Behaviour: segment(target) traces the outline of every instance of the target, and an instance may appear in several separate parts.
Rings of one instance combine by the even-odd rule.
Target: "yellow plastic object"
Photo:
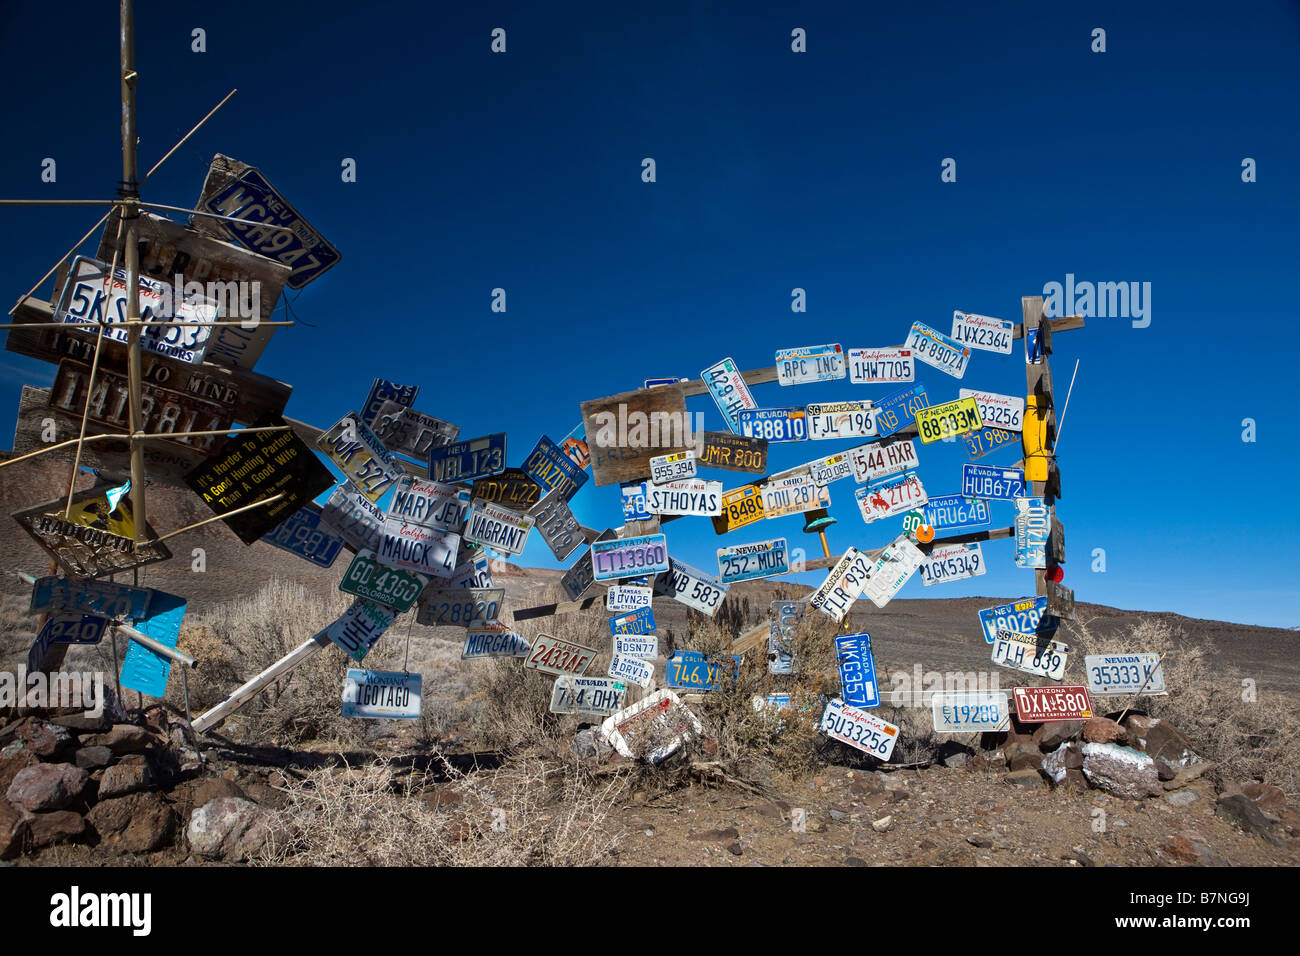
[[[1050,461],[1052,456],[1046,448],[1047,417],[1049,406],[1046,400],[1034,395],[1027,395],[1022,434],[1026,483],[1047,481]]]

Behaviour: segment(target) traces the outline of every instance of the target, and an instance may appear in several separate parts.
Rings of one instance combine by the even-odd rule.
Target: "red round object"
[[[1051,568],[1047,573],[1046,577],[1054,583],[1058,583],[1062,581],[1064,576],[1064,571],[1062,567],[1058,565]]]

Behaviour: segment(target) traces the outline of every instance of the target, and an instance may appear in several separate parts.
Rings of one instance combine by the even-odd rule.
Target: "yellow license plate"
[[[923,443],[930,443],[978,430],[982,425],[977,403],[973,396],[916,411],[916,421],[919,434]]]
[[[720,535],[763,519],[764,513],[760,491],[756,485],[747,485],[723,493],[721,504],[721,514],[712,518],[716,534]]]

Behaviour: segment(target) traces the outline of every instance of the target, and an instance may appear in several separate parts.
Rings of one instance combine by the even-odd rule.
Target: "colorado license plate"
[[[981,423],[978,407],[973,398],[962,398],[955,401],[945,403],[918,411],[916,415],[916,420],[919,436],[924,444],[955,437],[980,429]]]
[[[789,572],[787,540],[784,538],[716,549],[721,579],[726,584]]]
[[[920,567],[924,585],[928,587],[938,583],[944,583],[980,575],[986,573],[980,543],[961,544],[945,545],[933,548],[928,558]]]
[[[925,522],[936,529],[951,533],[972,530],[987,527],[991,524],[990,511],[986,500],[958,495],[945,495],[930,498],[924,513]]]
[[[916,321],[911,327],[905,346],[913,350],[916,359],[959,379],[963,377],[970,358],[970,349],[938,331]]]
[[[876,437],[877,432],[875,407],[871,401],[845,401],[845,402],[813,404],[805,407],[809,440],[821,440]]]
[[[892,754],[899,732],[898,727],[866,711],[848,704],[838,699],[832,699],[826,706],[820,722],[820,728],[826,735],[863,751],[886,762]]]
[[[948,692],[935,695],[932,699],[933,726],[936,733],[993,732],[1007,731],[1010,726],[1008,698],[1004,692]]]
[[[924,506],[929,499],[917,472],[909,471],[896,477],[887,478],[856,490],[855,495],[863,521],[869,523]]]
[[[873,384],[913,382],[915,375],[915,365],[910,349],[894,347],[874,349],[852,349],[847,352],[849,380],[855,384]]]
[[[400,612],[409,610],[430,579],[416,574],[382,565],[376,560],[374,552],[364,548],[355,555],[339,585],[339,589],[395,609]]]
[[[1022,431],[1025,403],[1023,397],[963,388],[958,391],[962,399],[973,398],[977,405],[982,426],[999,428],[1012,431]]]
[[[594,580],[599,581],[613,580],[638,574],[663,572],[669,569],[669,561],[665,534],[656,534],[645,536],[594,542],[591,548],[591,558]]]
[[[1010,500],[1024,495],[1024,473],[1022,469],[1014,469],[968,463],[962,465],[962,495],[977,498],[1001,500]]]
[[[733,360],[728,357],[701,372],[701,378],[732,432],[739,433],[737,414],[742,410],[756,409],[758,405]]]
[[[464,483],[499,473],[505,469],[506,433],[498,433],[473,439],[459,441],[432,449],[429,453],[429,478],[441,482]]]
[[[786,386],[835,380],[845,378],[845,358],[842,348],[838,343],[808,347],[776,350],[775,361],[779,384]]]
[[[1056,680],[1063,679],[1069,646],[1049,638],[1041,646],[1036,636],[1000,629],[995,638],[991,659],[993,663]]]
[[[975,314],[965,313],[955,310],[953,314],[952,340],[962,346],[1008,355],[1011,351],[1015,324],[1011,321]]]
[[[757,438],[772,442],[802,441],[807,439],[806,409],[802,407],[776,408],[748,409],[738,412],[737,417],[739,433],[752,438]]]

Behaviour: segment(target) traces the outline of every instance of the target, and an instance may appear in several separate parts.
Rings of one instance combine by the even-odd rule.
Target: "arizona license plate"
[[[801,513],[819,507],[818,487],[809,476],[793,476],[765,483],[761,488],[763,517],[773,518],[796,513]]]
[[[613,635],[613,652],[615,656],[622,656],[644,660],[654,660],[658,655],[657,635]]]
[[[455,483],[468,483],[477,478],[486,477],[499,473],[505,469],[506,433],[497,433],[477,438],[459,441],[429,450],[429,477],[436,481]]]
[[[995,607],[979,610],[978,616],[985,635],[986,643],[993,644],[998,630],[1003,629],[1031,635],[1036,633],[1039,623],[1045,612],[1047,601],[1046,597],[1024,599]]]
[[[913,439],[887,443],[870,443],[851,449],[848,453],[853,466],[853,475],[856,482],[860,484],[866,483],[911,469],[919,467]]]
[[[387,510],[386,517],[433,530],[460,533],[470,511],[471,493],[468,489],[403,474],[396,482]]]
[[[339,589],[403,612],[410,608],[428,583],[429,579],[416,574],[382,565],[376,560],[374,551],[362,550],[355,555],[339,585]]]
[[[1014,330],[1014,323],[1010,321],[976,314],[965,313],[955,310],[953,314],[952,340],[962,346],[1008,355],[1011,353]]]
[[[679,480],[663,484],[645,483],[645,509],[652,514],[674,515],[721,516],[722,481],[711,481],[691,478]]]
[[[1023,469],[1014,469],[968,463],[962,465],[962,496],[1000,500],[1010,500],[1024,495],[1025,485]]]
[[[531,644],[522,636],[503,625],[485,624],[471,624],[467,630],[466,642],[462,651],[461,660],[492,657],[526,658],[531,650]]]
[[[648,688],[653,680],[654,666],[646,660],[634,657],[620,655],[616,653],[612,658],[607,671],[610,677],[632,682],[643,688]]]
[[[584,542],[584,538],[581,525],[567,504],[559,495],[553,493],[548,495],[530,509],[528,513],[535,521],[535,525],[557,560],[565,559]]]
[[[1021,435],[1005,429],[986,427],[959,437],[965,446],[968,458],[974,461],[994,451],[1012,444],[1020,445],[1022,442]]]
[[[808,347],[776,350],[775,361],[779,384],[786,386],[835,380],[845,378],[845,358],[842,348],[838,343]]]
[[[1023,568],[1045,569],[1046,565],[1046,548],[1050,533],[1050,515],[1042,496],[1034,497],[1018,497],[1014,499],[1016,512],[1014,522],[1016,537],[1016,565]]]
[[[1068,720],[1086,720],[1094,716],[1087,688],[1081,685],[1062,685],[1046,687],[1013,687],[1017,720],[1022,723]]]
[[[847,352],[849,381],[855,384],[873,384],[913,382],[915,377],[915,364],[910,349],[894,347],[874,349],[852,349]]]
[[[721,501],[721,514],[713,519],[715,534],[724,534],[760,520],[765,517],[760,489],[755,485],[747,485],[724,492]]]
[[[404,472],[398,460],[361,419],[358,413],[350,412],[317,439],[317,447],[338,466],[352,484],[372,502],[377,501]]]
[[[344,539],[340,536],[329,532],[328,525],[322,525],[322,508],[309,501],[260,540],[265,542],[302,558],[323,568],[330,568],[344,545]]]
[[[739,432],[737,414],[746,409],[756,409],[758,406],[734,361],[729,357],[701,372],[701,378],[730,429],[734,434]]]
[[[668,570],[669,560],[665,534],[652,535],[593,542],[591,549],[591,559],[595,581],[612,580],[645,573],[656,573]]]
[[[895,477],[887,478],[857,489],[855,495],[862,518],[868,524],[881,519],[918,508],[926,504],[929,499],[917,472],[909,471]]]
[[[651,607],[645,606],[636,610],[610,618],[608,623],[612,636],[625,634],[634,635],[642,635],[652,633],[656,628],[656,622]]]
[[[820,722],[820,728],[826,735],[863,751],[886,762],[892,754],[899,732],[898,727],[866,711],[848,704],[838,699],[832,699],[826,706]]]
[[[1023,427],[1025,401],[1023,397],[963,388],[958,390],[961,399],[971,398],[976,402],[982,427],[995,427],[1011,431],[1021,431]]]
[[[737,413],[738,432],[747,437],[762,439],[771,442],[780,442],[803,441],[808,438],[805,407],[793,407],[791,408],[778,408],[746,409]]]
[[[587,473],[546,435],[542,435],[524,463],[523,470],[542,490],[542,494],[557,494],[564,501],[568,502],[587,480]]]
[[[721,579],[726,584],[789,572],[787,539],[781,538],[771,540],[716,549]]]
[[[928,394],[923,384],[918,383],[908,388],[895,392],[876,402],[876,418],[879,437],[887,437],[914,421],[917,411],[929,406]]]
[[[991,659],[993,663],[1056,680],[1063,679],[1068,652],[1068,646],[1051,638],[1040,644],[1035,635],[999,629],[995,638]]]
[[[716,613],[729,588],[719,577],[706,573],[675,559],[669,559],[670,568],[655,581],[655,592],[678,601],[711,617]]]
[[[872,568],[863,591],[878,607],[884,607],[897,594],[925,560],[925,555],[904,535],[900,535],[884,549]]]
[[[862,593],[871,572],[872,562],[866,554],[850,546],[828,573],[827,577],[809,598],[808,605],[815,608],[838,622],[842,620],[852,605]]]
[[[652,589],[648,586],[611,585],[606,592],[606,610],[613,612],[635,611],[643,607],[650,607],[652,603]]]
[[[924,586],[930,586],[976,576],[986,573],[980,543],[961,544],[944,545],[933,548],[928,558],[920,567]]]
[[[946,495],[930,498],[924,513],[925,522],[937,529],[952,533],[988,527],[991,523],[990,510],[986,500],[958,495]]]
[[[959,379],[963,376],[970,359],[970,349],[938,331],[922,323],[913,322],[905,346],[913,350],[916,359]]]
[[[1089,655],[1084,658],[1089,691],[1096,695],[1117,695],[1141,693],[1146,696],[1167,694],[1160,656],[1154,652],[1127,654]]]
[[[697,467],[696,458],[693,451],[688,450],[667,455],[651,457],[650,462],[651,475],[650,479],[653,484],[661,484],[682,479],[691,478],[696,475]]]
[[[665,660],[665,685],[675,690],[711,691],[718,688],[720,680],[727,676],[721,661],[713,660],[700,652],[678,650]],[[733,667],[739,665],[739,657],[732,657]]]
[[[877,436],[876,411],[873,403],[869,401],[845,401],[834,403],[822,403],[809,405],[805,408],[809,440],[822,440],[873,437]]]
[[[541,632],[533,642],[531,654],[524,660],[524,667],[538,670],[555,676],[572,675],[577,676],[583,674],[597,654],[596,650]]]
[[[824,487],[835,481],[853,474],[854,468],[853,463],[847,451],[811,461],[806,466],[809,470],[809,475],[816,485]]]
[[[357,598],[341,616],[324,630],[329,639],[355,660],[360,662],[392,623],[398,613],[391,608],[371,602],[363,598]]]
[[[504,597],[504,588],[431,588],[420,594],[417,622],[426,626],[456,626],[465,627],[475,624],[484,624],[496,621],[500,613]]]
[[[933,726],[936,733],[993,732],[1007,731],[1011,725],[1007,694],[997,692],[948,692],[935,695],[932,699]]]
[[[945,403],[918,411],[916,415],[917,428],[923,444],[952,438],[980,429],[981,423],[978,407],[973,398],[962,398],[955,401]]]
[[[534,523],[533,518],[489,502],[478,500],[473,503],[465,529],[465,538],[502,553],[516,555],[521,554]]]
[[[838,635],[834,641],[842,690],[841,698],[845,704],[861,708],[871,708],[879,706],[880,700],[878,685],[869,633],[863,633]]]
[[[623,707],[626,696],[627,687],[625,682],[610,678],[594,677],[578,677],[566,675],[555,678],[549,711],[553,713],[568,714],[577,713],[607,716]]]
[[[346,718],[398,719],[419,719],[421,710],[422,677],[418,674],[349,669],[344,679],[341,715]]]

